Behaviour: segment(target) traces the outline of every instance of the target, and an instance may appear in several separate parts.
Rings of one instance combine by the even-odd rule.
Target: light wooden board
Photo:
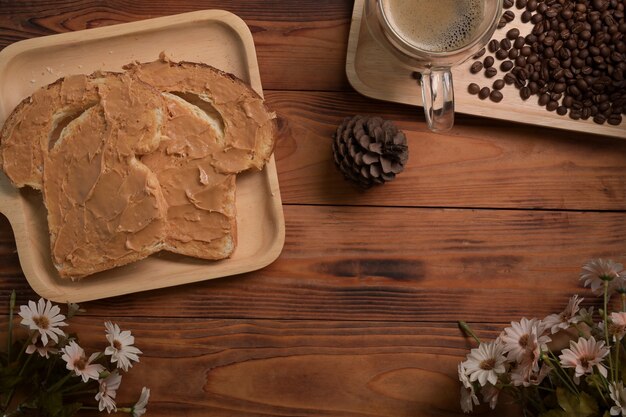
[[[238,246],[232,258],[215,262],[195,259],[163,252],[139,262],[93,275],[77,282],[60,279],[50,260],[49,238],[45,212],[40,193],[29,189],[16,190],[4,175],[0,173],[0,212],[7,216],[13,228],[21,265],[28,282],[39,295],[58,302],[91,300],[150,289],[159,288],[252,271],[266,266],[279,256],[284,242],[284,222],[274,157],[263,171],[245,173],[237,177],[237,210]],[[153,61],[163,50],[171,59],[203,62],[236,75],[248,83],[261,95],[262,90],[252,37],[246,24],[236,16],[224,11],[210,10],[22,41],[11,45],[0,52],[0,124],[17,104],[36,89],[66,75],[80,73],[90,73],[96,70],[120,71],[123,65],[132,61]]]
[[[362,21],[364,0],[355,0],[347,52],[346,69],[348,79],[353,87],[362,94],[376,99],[421,106],[422,102],[420,87],[411,75],[413,70],[402,65],[373,39]],[[502,91],[505,98],[499,103],[494,103],[488,99],[482,100],[467,93],[467,86],[473,82],[483,87],[492,87],[493,81],[503,77],[505,73],[499,70],[500,61],[496,59],[494,66],[498,69],[498,74],[490,79],[485,77],[482,72],[471,75],[469,68],[475,60],[471,59],[453,70],[456,112],[535,125],[610,136],[626,139],[626,122],[622,122],[620,126],[599,125],[590,120],[573,120],[566,116],[560,116],[539,106],[535,95],[524,102],[519,96],[519,91],[513,86],[507,85]],[[520,11],[514,8],[510,8],[516,13],[516,20],[497,30],[493,37],[499,40],[505,37],[507,31],[515,27],[519,28],[522,35],[528,34],[532,28],[531,24],[523,24],[519,19]],[[488,53],[480,59],[487,57]]]

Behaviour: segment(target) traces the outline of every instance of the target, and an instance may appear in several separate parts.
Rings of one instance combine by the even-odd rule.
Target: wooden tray
[[[347,52],[346,71],[349,82],[357,91],[366,96],[382,100],[422,106],[420,87],[411,76],[412,70],[403,66],[371,37],[362,19],[364,0],[355,0]],[[457,113],[462,113],[575,131],[611,136],[626,139],[626,121],[617,126],[595,124],[591,119],[574,121],[567,116],[560,116],[553,112],[549,112],[537,104],[537,96],[524,101],[520,98],[518,89],[508,85],[502,90],[504,98],[500,103],[492,103],[489,99],[481,100],[467,92],[467,86],[473,82],[481,86],[492,87],[493,81],[504,76],[503,72],[499,70],[500,61],[496,59],[496,65],[499,74],[489,80],[481,73],[471,74],[468,69],[475,60],[471,59],[452,71],[455,85],[455,105]],[[509,10],[516,12],[516,19],[503,28],[496,31],[493,38],[501,40],[509,29],[517,27],[523,36],[529,34],[532,28],[532,24],[523,24],[519,19],[521,12],[514,7]],[[486,53],[481,59],[490,54]]]
[[[162,252],[139,262],[96,274],[77,282],[60,279],[51,262],[46,214],[40,193],[31,189],[15,189],[4,174],[0,174],[0,210],[9,220],[14,231],[21,266],[30,285],[41,296],[57,302],[78,302],[188,283],[252,271],[266,266],[278,257],[284,244],[284,222],[274,157],[263,171],[243,173],[237,177],[237,204],[238,246],[232,258],[220,261],[208,261]],[[261,95],[262,89],[252,36],[246,24],[237,16],[225,11],[209,10],[21,41],[11,45],[0,52],[0,124],[4,122],[15,106],[36,89],[65,75],[103,70],[119,71],[123,65],[132,61],[153,61],[163,50],[171,59],[204,62],[236,75],[248,83]]]

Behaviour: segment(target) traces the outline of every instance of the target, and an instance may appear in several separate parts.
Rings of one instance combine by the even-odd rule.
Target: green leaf
[[[560,387],[557,390],[557,400],[562,409],[571,417],[590,417],[595,415],[599,415],[599,408],[595,400],[588,394],[582,391],[579,396],[568,391]]]

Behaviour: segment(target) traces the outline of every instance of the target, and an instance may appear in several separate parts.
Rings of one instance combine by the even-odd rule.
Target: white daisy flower
[[[478,381],[482,387],[489,381],[493,386],[497,383],[499,374],[503,374],[506,371],[505,366],[506,361],[502,344],[496,341],[485,343],[481,343],[478,348],[472,349],[468,355],[466,361],[462,363],[466,370],[471,382]]]
[[[626,312],[613,312],[610,316],[610,323],[608,327],[610,333],[613,337],[613,341],[621,341],[626,334]]]
[[[132,407],[131,411],[133,417],[141,417],[146,411],[146,406],[148,402],[150,395],[150,389],[143,387],[140,397],[137,403]]]
[[[614,401],[615,405],[611,407],[610,411],[610,415],[615,416],[626,416],[626,390],[623,385],[622,380],[617,383],[614,382],[609,385],[610,397]]]
[[[564,311],[558,314],[552,314],[544,318],[543,322],[545,327],[550,330],[552,334],[556,333],[562,329],[567,329],[572,325],[581,321],[581,317],[577,314],[580,308],[580,304],[585,298],[579,298],[579,295],[574,295],[569,301]]]
[[[58,337],[66,334],[58,327],[67,326],[67,323],[63,322],[65,316],[60,314],[60,308],[56,305],[53,306],[50,301],[40,298],[37,304],[33,301],[28,301],[28,306],[22,305],[18,314],[22,317],[21,324],[27,327],[31,330],[38,331],[41,336],[43,345],[47,345],[50,337],[54,342],[58,342]]]
[[[458,371],[459,379],[462,383],[461,392],[461,399],[460,404],[462,409],[464,413],[470,413],[473,409],[473,405],[478,405],[479,403],[478,397],[476,395],[475,390],[473,385],[470,381],[465,369],[461,362],[458,366]]]
[[[582,267],[582,271],[580,275],[580,280],[584,281],[584,286],[589,286],[595,295],[602,295],[604,292],[604,282],[609,281],[610,283],[610,290],[623,286],[624,275],[623,274],[623,265],[610,260],[600,259],[593,259],[587,263]]]
[[[99,380],[99,390],[95,397],[95,398],[99,403],[99,411],[106,409],[108,413],[118,410],[117,409],[115,401],[117,389],[119,388],[122,377],[117,371],[113,371],[110,375],[103,379]]]
[[[106,337],[110,344],[105,350],[105,354],[111,356],[111,362],[116,363],[117,361],[117,367],[127,371],[129,367],[132,367],[132,361],[139,362],[139,358],[138,355],[142,353],[139,349],[133,346],[134,342],[134,337],[132,336],[130,331],[121,331],[118,325],[114,324],[109,321],[104,323],[106,330]]]
[[[536,356],[538,356],[541,350],[547,350],[547,344],[552,340],[547,335],[542,335],[544,326],[541,321],[534,318],[530,320],[526,318],[522,318],[520,322],[511,322],[511,327],[506,327],[500,337],[504,347],[504,352],[507,353],[507,358],[511,361],[520,362],[529,350],[537,350]]]
[[[511,371],[511,385],[528,387],[532,385],[540,385],[543,380],[551,371],[551,367],[545,364],[543,364],[540,368],[534,364],[532,360],[528,359],[517,364],[516,368]]]
[[[94,352],[87,361],[86,359],[84,350],[73,340],[66,346],[62,350],[63,353],[62,358],[66,363],[66,368],[75,372],[76,375],[81,377],[84,383],[91,379],[98,380],[100,372],[101,372],[106,368],[99,364],[92,364],[91,362],[97,358],[99,354]]]
[[[596,341],[592,335],[589,339],[579,338],[577,342],[570,341],[570,349],[564,349],[559,357],[562,367],[567,368],[575,368],[575,377],[578,378],[584,375],[593,373],[593,366],[597,367],[598,371],[605,377],[607,376],[607,370],[602,363],[604,357],[609,354],[609,349],[604,346],[604,341]]]
[[[52,345],[51,341],[44,345],[42,341],[36,336],[32,338],[31,343],[26,347],[25,353],[32,354],[36,352],[42,357],[48,359],[50,354],[57,354],[59,350]]]

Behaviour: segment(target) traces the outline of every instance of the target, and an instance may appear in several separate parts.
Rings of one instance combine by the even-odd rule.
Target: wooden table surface
[[[455,322],[466,319],[483,338],[495,337],[510,320],[559,312],[574,292],[587,297],[584,306],[598,303],[578,282],[579,267],[592,257],[626,260],[626,141],[459,115],[454,129],[445,135],[428,132],[420,109],[367,99],[350,88],[345,73],[345,57],[353,3],[348,0],[218,0],[16,1],[0,0],[0,48],[28,38],[210,8],[228,9],[243,18],[253,33],[267,103],[280,115],[280,134],[275,153],[286,222],[286,242],[280,259],[262,270],[233,277],[85,303],[86,314],[71,320],[88,349],[101,348],[104,320],[113,320],[132,332],[144,354],[123,382],[118,402],[132,401],[143,384],[153,390],[147,416],[461,416],[456,366],[473,345],[461,332]],[[395,121],[408,137],[411,152],[407,170],[393,183],[362,193],[348,185],[333,166],[330,146],[332,133],[345,115],[378,114]],[[4,323],[10,290],[17,290],[19,304],[37,297],[23,277],[9,222],[0,218],[0,304]]]

